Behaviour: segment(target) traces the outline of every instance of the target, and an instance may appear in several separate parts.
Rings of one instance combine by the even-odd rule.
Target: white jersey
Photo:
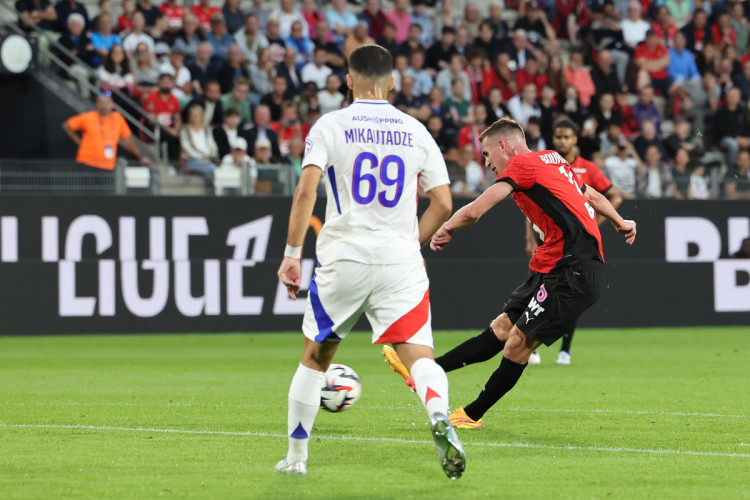
[[[317,258],[323,266],[342,259],[369,264],[400,264],[421,262],[417,213],[417,182],[426,191],[450,183],[444,159],[438,147],[424,126],[415,119],[391,106],[387,101],[359,99],[346,108],[323,115],[311,129],[307,138],[303,166],[314,165],[322,169],[326,180],[327,202],[325,223],[317,240]]]

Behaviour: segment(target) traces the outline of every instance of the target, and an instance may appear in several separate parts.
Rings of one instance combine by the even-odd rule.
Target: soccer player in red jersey
[[[487,360],[502,351],[503,357],[499,367],[491,376],[474,402],[455,411],[450,417],[454,426],[464,428],[482,428],[482,416],[506,393],[515,386],[526,366],[531,353],[542,344],[549,345],[574,328],[578,317],[598,299],[600,291],[599,279],[604,259],[596,214],[604,215],[626,239],[627,244],[632,244],[636,236],[636,222],[623,219],[603,195],[578,183],[568,162],[556,151],[531,152],[526,145],[522,125],[511,119],[502,117],[480,135],[486,165],[499,180],[471,203],[458,210],[432,237],[431,248],[437,251],[444,249],[457,230],[471,226],[492,207],[510,195],[544,240],[530,262],[531,273],[527,280],[512,293],[505,305],[504,310],[482,334],[463,343],[437,360],[446,372],[469,364]]]
[[[570,120],[563,118],[555,123],[553,130],[553,144],[555,149],[570,165],[580,186],[585,185],[596,190],[607,198],[616,210],[621,204],[623,199],[621,193],[604,174],[596,164],[577,155],[576,145],[578,141],[579,133],[578,126]],[[570,364],[570,350],[574,331],[563,334],[562,346],[558,355],[557,364],[565,365]],[[532,257],[540,242],[527,219],[526,238],[526,251],[528,256]],[[599,215],[597,219],[598,226],[602,224],[607,218]]]

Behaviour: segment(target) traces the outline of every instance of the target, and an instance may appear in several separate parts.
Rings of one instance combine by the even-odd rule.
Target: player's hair
[[[393,67],[393,57],[389,51],[380,46],[372,44],[367,44],[356,49],[349,58],[349,68],[351,73],[355,73],[371,80],[376,80],[391,75]]]
[[[553,133],[559,129],[563,128],[567,128],[571,129],[574,136],[578,137],[580,133],[579,127],[571,120],[567,118],[564,118],[557,121],[554,125],[553,129]]]
[[[522,125],[514,119],[507,117],[502,117],[496,121],[481,133],[479,137],[480,142],[484,140],[485,138],[501,134],[515,133],[521,137],[525,142],[525,134]]]

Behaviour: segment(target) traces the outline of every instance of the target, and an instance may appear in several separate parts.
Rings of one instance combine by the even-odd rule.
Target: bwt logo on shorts
[[[665,222],[665,244],[666,262],[671,263],[713,263],[714,285],[714,308],[716,312],[750,312],[750,259],[721,259],[722,240],[719,228],[711,220],[701,217],[666,217]],[[750,217],[728,217],[727,222],[727,249],[730,254],[740,247],[742,240],[750,235]]]

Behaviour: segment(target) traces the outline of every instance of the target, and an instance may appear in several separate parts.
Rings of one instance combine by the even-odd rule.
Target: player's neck
[[[572,154],[565,155],[564,158],[569,164],[571,164],[577,159],[577,155],[570,153]]]
[[[369,88],[364,90],[357,90],[353,91],[353,101],[362,100],[375,100],[382,101],[387,100],[387,91],[383,92],[382,88],[377,87],[373,88]]]

